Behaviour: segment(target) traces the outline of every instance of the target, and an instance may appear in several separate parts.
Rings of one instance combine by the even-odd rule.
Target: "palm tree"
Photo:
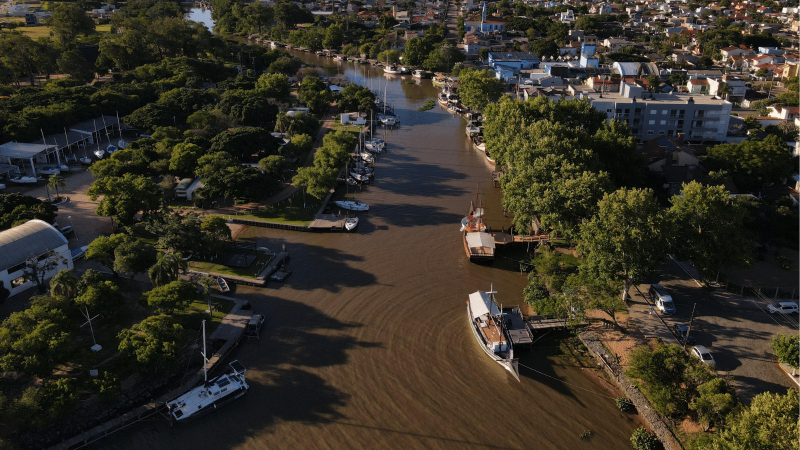
[[[210,303],[213,293],[217,286],[217,280],[213,277],[205,277],[199,282],[202,288],[202,292],[206,298],[208,303],[208,311],[213,319],[213,310]]]
[[[56,190],[56,196],[57,200],[60,197],[58,189],[66,187],[66,180],[61,176],[57,174],[54,174],[49,177],[46,187]]]
[[[730,95],[732,91],[729,85],[728,84],[723,82],[719,86],[718,91],[718,95],[723,98],[727,100],[728,96]]]
[[[178,279],[180,271],[188,269],[188,263],[182,260],[179,255],[171,251],[158,254],[156,263],[148,270],[148,274],[153,285],[160,286],[167,284]]]
[[[51,295],[53,297],[63,297],[68,299],[74,297],[78,292],[79,279],[77,277],[70,269],[60,270],[50,281]]]

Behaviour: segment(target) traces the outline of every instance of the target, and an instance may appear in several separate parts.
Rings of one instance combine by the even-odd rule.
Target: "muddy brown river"
[[[92,446],[105,449],[426,449],[624,449],[635,424],[617,410],[611,395],[592,373],[555,356],[553,340],[520,354],[520,363],[539,372],[520,367],[521,383],[482,353],[469,328],[466,313],[467,294],[494,286],[499,303],[520,304],[527,279],[516,271],[469,263],[464,253],[459,224],[478,188],[484,191],[489,227],[498,228],[508,224],[499,207],[501,191],[491,185],[491,169],[483,156],[471,148],[464,134],[465,121],[439,106],[421,113],[416,109],[438,93],[429,80],[413,82],[410,76],[395,76],[388,80],[387,95],[402,123],[387,134],[388,152],[378,159],[375,182],[355,197],[371,205],[369,213],[362,216],[356,233],[311,233],[259,230],[259,245],[290,250],[292,275],[282,286],[272,282],[267,289],[237,287],[236,296],[248,299],[256,312],[267,316],[261,339],[244,341],[234,356],[248,366],[249,395],[195,421],[170,428],[165,420],[140,423]],[[339,62],[339,71],[359,83],[383,92],[387,79],[375,68]],[[336,61],[300,52],[301,58],[337,73]],[[578,436],[586,429],[593,433],[588,443]]]

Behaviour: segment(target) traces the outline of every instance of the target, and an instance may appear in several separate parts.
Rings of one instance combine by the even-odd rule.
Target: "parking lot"
[[[629,309],[632,317],[645,335],[649,337],[661,337],[667,343],[679,343],[669,330],[676,323],[689,323],[694,303],[696,308],[691,334],[697,339],[696,344],[705,346],[715,358],[720,375],[730,375],[742,401],[748,404],[754,395],[766,391],[783,393],[788,388],[797,386],[778,365],[770,346],[773,338],[777,333],[788,334],[797,333],[797,314],[788,317],[766,313],[766,303],[758,299],[743,298],[726,293],[709,295],[672,260],[667,260],[648,282],[662,284],[673,298],[677,312],[670,316],[660,315],[656,309],[650,316],[650,303],[633,288],[631,292],[632,305]],[[651,284],[643,284],[637,287],[645,295]]]

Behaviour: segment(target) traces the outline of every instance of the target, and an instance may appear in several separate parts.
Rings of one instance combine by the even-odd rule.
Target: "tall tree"
[[[62,46],[70,46],[74,44],[75,39],[79,34],[88,35],[95,32],[95,23],[77,3],[69,3],[65,2],[56,4],[51,16],[48,20],[48,24],[51,28],[53,34]]]
[[[461,71],[459,79],[460,84],[459,93],[462,103],[467,106],[481,111],[486,107],[493,98],[498,96],[502,93],[504,86],[503,82],[497,79],[491,70],[472,70],[469,69]]]
[[[178,341],[183,337],[183,327],[174,322],[172,318],[166,315],[155,315],[145,319],[131,328],[121,331],[118,336],[120,341],[119,350],[128,355],[148,370],[155,372],[166,371],[176,363],[179,353]]]
[[[115,269],[115,251],[117,247],[128,240],[133,239],[129,236],[124,234],[113,234],[107,237],[102,235],[96,238],[89,244],[85,255],[87,260],[95,260],[110,270],[115,277],[118,275]]]
[[[131,239],[123,242],[115,249],[115,253],[114,270],[117,272],[128,273],[132,282],[136,275],[147,271],[156,261],[156,251],[152,246],[137,239]]]
[[[797,166],[787,145],[778,136],[770,135],[763,140],[750,139],[734,144],[720,144],[708,149],[704,162],[710,170],[726,170],[731,174],[737,186],[746,190],[758,190],[767,182],[778,182],[792,174],[793,168]]]
[[[598,214],[581,226],[578,250],[584,257],[580,268],[586,277],[604,280],[608,284],[621,283],[623,287],[622,299],[626,301],[630,286],[637,284],[647,277],[663,259],[668,249],[669,231],[665,226],[665,221],[652,191],[648,189],[623,189],[605,195],[598,205]]]
[[[47,184],[47,188],[56,190],[56,197],[59,198],[60,196],[59,192],[59,188],[66,188],[66,181],[64,177],[58,174],[52,174],[48,179]]]
[[[784,395],[766,392],[756,395],[745,409],[705,447],[711,450],[739,450],[762,449],[790,450],[798,448],[798,417],[799,405],[797,392],[790,390]]]
[[[303,80],[298,93],[298,100],[315,112],[320,113],[326,110],[333,98],[332,94],[325,83],[315,76],[306,76]]]
[[[191,283],[179,280],[168,283],[162,286],[158,286],[151,290],[143,294],[143,301],[149,306],[154,308],[158,313],[167,313],[171,314],[175,309],[183,308],[193,301],[197,300],[200,298],[196,287]]]
[[[672,221],[675,232],[674,241],[674,250],[680,259],[692,261],[702,276],[713,279],[722,268],[736,266],[749,266],[753,261],[755,245],[746,225],[750,217],[744,205],[745,199],[740,197],[734,198],[723,186],[705,186],[694,181],[684,185],[680,196],[674,196],[671,200],[672,204],[667,217]]]
[[[260,76],[256,84],[256,89],[263,92],[267,97],[282,101],[288,99],[290,92],[290,85],[287,76],[281,73],[266,73]]]
[[[149,277],[154,286],[163,286],[173,281],[178,280],[181,270],[186,270],[189,264],[181,258],[180,255],[173,252],[158,253],[156,262],[148,270]]]
[[[116,225],[129,225],[133,223],[136,215],[140,212],[146,214],[159,208],[161,201],[161,193],[157,185],[150,178],[125,173],[122,177],[111,177],[96,179],[87,192],[93,202],[102,197],[96,209],[96,214],[102,216],[110,216]]]

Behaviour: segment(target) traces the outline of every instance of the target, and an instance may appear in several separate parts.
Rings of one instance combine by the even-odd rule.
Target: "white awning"
[[[483,232],[477,232],[475,233],[467,233],[466,238],[467,244],[469,248],[475,248],[479,247],[495,249],[495,245],[494,238],[490,234]]]
[[[500,310],[491,299],[488,293],[479,291],[473,293],[469,295],[470,307],[474,318],[475,317],[479,317],[490,312],[493,314],[500,314]]]

